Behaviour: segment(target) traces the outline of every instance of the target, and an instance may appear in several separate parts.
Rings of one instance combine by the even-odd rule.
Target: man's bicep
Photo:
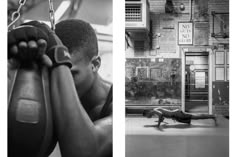
[[[105,117],[103,118],[94,122],[98,137],[98,144],[99,148],[97,154],[96,152],[97,156],[107,157],[105,156],[112,156],[112,117],[111,115],[107,117]]]
[[[111,135],[112,137],[112,115],[105,117],[94,122],[94,124],[98,132],[102,134],[105,133],[108,135]]]

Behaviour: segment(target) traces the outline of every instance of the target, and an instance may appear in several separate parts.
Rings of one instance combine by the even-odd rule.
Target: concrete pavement
[[[221,116],[217,117],[217,127],[214,122],[214,121],[210,119],[206,120],[193,120],[190,126],[186,124],[175,122],[171,119],[167,119],[163,120],[167,123],[161,123],[161,129],[158,129],[156,126],[158,118],[153,118],[149,119],[144,117],[138,116],[127,116],[126,119],[126,157],[187,157],[229,157],[229,120]]]

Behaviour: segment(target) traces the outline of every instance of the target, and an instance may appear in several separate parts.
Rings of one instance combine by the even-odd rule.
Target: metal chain
[[[18,9],[14,12],[12,14],[11,21],[12,21],[8,26],[8,30],[13,24],[13,29],[15,26],[14,25],[16,21],[20,18],[21,14],[20,15],[21,8],[25,5],[26,1],[27,0],[19,0],[19,5]]]
[[[53,7],[53,0],[49,0],[49,16],[51,24],[51,28],[54,32],[55,28],[55,15]]]

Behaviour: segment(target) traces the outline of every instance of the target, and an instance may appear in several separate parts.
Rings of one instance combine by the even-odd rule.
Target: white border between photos
[[[236,77],[236,73],[234,68],[236,68],[236,61],[235,63],[236,55],[236,48],[235,43],[236,29],[236,22],[233,17],[236,15],[236,11],[234,8],[235,4],[236,6],[236,1],[234,0],[229,0],[230,2],[229,7],[230,5],[230,12],[229,10],[230,20],[230,37],[229,52],[230,58],[229,56],[230,62],[229,71],[230,69],[229,76],[230,76],[229,81],[230,79],[229,87],[230,91],[229,89],[230,108],[230,124],[229,135],[230,153],[230,157],[232,157],[236,156],[236,151],[234,146],[236,137],[235,131],[236,133],[236,128],[235,124],[236,120],[236,101],[235,97]]]
[[[0,55],[0,75],[1,73],[0,80],[0,107],[0,132],[0,156],[3,157],[7,156],[7,1],[3,0],[5,1],[1,1],[0,10],[0,21],[1,19],[0,28],[0,35],[1,33],[0,42],[0,46],[1,50]]]
[[[113,0],[113,85],[114,83],[113,94],[114,97],[113,102],[113,156],[116,157],[125,157],[125,0]]]

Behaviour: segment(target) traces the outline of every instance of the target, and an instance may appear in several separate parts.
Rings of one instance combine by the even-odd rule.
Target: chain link
[[[21,8],[25,5],[26,1],[27,0],[20,0],[19,3],[19,9],[18,7],[17,12],[21,13],[20,12]]]
[[[16,21],[20,18],[21,14],[20,15],[21,8],[25,5],[26,1],[27,0],[19,0],[19,5],[18,9],[14,12],[12,13],[11,22],[8,26],[8,30],[12,25],[14,29],[15,26],[14,25]],[[51,24],[51,29],[54,30],[55,30],[55,14],[53,6],[53,0],[49,0],[49,16]]]
[[[21,8],[25,5],[26,1],[27,0],[19,0],[19,5],[18,9],[14,12],[12,13],[11,22],[8,26],[8,30],[12,25],[14,30],[15,26],[16,25],[14,25],[16,21],[20,18],[21,14],[20,15]]]
[[[53,0],[49,0],[49,16],[51,24],[51,28],[54,32],[55,28],[55,15],[53,7]]]

